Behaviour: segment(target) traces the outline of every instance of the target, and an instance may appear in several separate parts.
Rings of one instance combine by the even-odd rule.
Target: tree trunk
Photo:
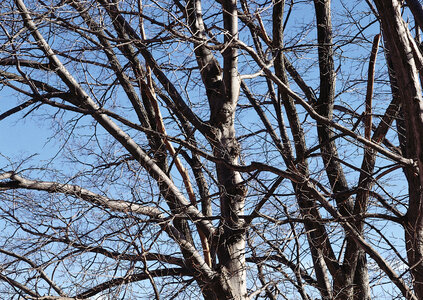
[[[417,48],[401,15],[401,5],[399,1],[395,0],[386,1],[378,0],[374,0],[379,13],[381,22],[386,46],[392,61],[403,109],[405,130],[405,144],[403,148],[405,156],[416,160],[417,167],[408,167],[404,169],[409,185],[409,205],[407,213],[405,234],[407,254],[413,280],[414,288],[418,298],[423,299],[423,193],[422,189],[423,185],[423,176],[421,170],[423,170],[423,102],[419,78],[419,73],[416,64],[421,65],[418,54],[414,52]]]
[[[243,185],[239,172],[233,170],[223,163],[217,163],[216,168],[220,189],[220,200],[223,232],[217,251],[222,274],[226,277],[233,294],[234,299],[247,299],[245,260],[245,235],[243,225],[243,220],[238,217],[243,214],[246,189]],[[210,121],[213,128],[217,129],[216,142],[214,152],[216,156],[231,164],[238,164],[238,159],[240,152],[240,147],[235,135],[234,120],[236,107],[239,95],[240,86],[237,65],[238,61],[236,48],[228,47],[223,54],[224,59],[223,72],[223,81],[224,97],[219,99],[208,99],[214,102],[214,108],[211,112]],[[238,36],[238,24],[236,0],[225,0],[223,4],[223,23],[226,30],[225,43],[229,43]]]

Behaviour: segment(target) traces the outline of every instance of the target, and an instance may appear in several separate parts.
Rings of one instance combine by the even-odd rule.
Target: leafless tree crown
[[[281,0],[264,1],[230,0],[3,0],[0,5],[0,124],[5,141],[0,142],[0,299],[238,299],[423,299],[423,103],[422,94],[423,58],[420,35],[423,24],[423,8],[418,0],[313,1]],[[27,128],[29,135],[39,131],[48,134],[41,154],[29,144],[22,150],[14,142],[28,137],[8,136],[8,128]]]

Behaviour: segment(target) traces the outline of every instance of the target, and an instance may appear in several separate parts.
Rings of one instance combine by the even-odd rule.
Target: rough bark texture
[[[221,191],[220,201],[223,220],[221,224],[222,231],[217,251],[223,274],[228,277],[229,285],[234,290],[234,299],[246,299],[247,295],[246,284],[245,251],[245,234],[243,228],[243,220],[238,217],[243,214],[246,188],[242,183],[242,179],[239,173],[229,168],[222,163],[218,163],[216,167],[218,179],[221,186]],[[234,126],[235,110],[238,101],[240,85],[238,76],[237,59],[238,51],[229,45],[223,54],[224,59],[223,70],[223,82],[224,97],[208,98],[215,108],[211,110],[210,123],[217,130],[215,138],[217,142],[214,151],[215,155],[232,164],[237,164],[240,151],[240,145],[236,139]],[[225,0],[222,5],[223,11],[223,23],[226,30],[225,42],[229,43],[238,36],[238,23],[236,1],[232,0]]]
[[[319,43],[318,53],[320,76],[320,93],[316,105],[316,111],[321,115],[329,119],[333,118],[333,112],[335,92],[335,85],[336,77],[333,56],[332,24],[331,19],[331,0],[314,0],[315,7],[318,43]],[[351,215],[352,209],[352,199],[346,194],[342,192],[348,191],[348,185],[340,163],[337,149],[333,136],[332,128],[324,124],[318,124],[317,129],[321,150],[326,172],[333,191],[336,195],[336,201],[340,211],[343,216],[347,216]],[[356,247],[354,241],[348,238],[347,247],[344,262],[342,269],[332,272],[334,291],[334,297],[341,299],[350,299],[353,294],[353,279],[356,261]],[[352,250],[348,249],[353,246]]]
[[[423,169],[423,102],[418,70],[416,66],[416,56],[413,56],[413,48],[411,44],[415,41],[409,39],[407,33],[408,29],[401,15],[401,4],[398,0],[386,1],[375,0],[376,6],[381,17],[381,24],[384,32],[383,36],[385,40],[386,47],[392,60],[392,64],[398,86],[400,96],[403,109],[406,139],[403,149],[405,151],[404,155],[415,160],[417,169],[413,167],[408,167],[404,169],[408,180],[409,188],[409,206],[405,226],[405,237],[409,264],[412,270],[414,288],[416,293],[419,298],[423,298],[423,207],[423,176],[421,172]]]
[[[223,23],[226,31],[225,40],[227,46],[223,54],[223,69],[208,48],[198,42],[195,54],[201,71],[203,82],[205,86],[210,110],[210,134],[208,138],[213,146],[214,155],[223,161],[216,164],[217,177],[220,188],[220,207],[222,219],[219,235],[214,245],[219,262],[221,275],[227,281],[232,292],[231,299],[243,299],[247,298],[245,259],[245,236],[243,228],[243,220],[238,217],[243,212],[246,189],[238,172],[228,168],[227,164],[237,164],[240,151],[240,146],[236,138],[234,125],[235,111],[238,100],[240,87],[237,64],[237,50],[229,45],[238,35],[238,22],[236,1],[222,1],[223,17]],[[188,8],[188,17],[192,30],[197,37],[204,38],[204,28],[200,1],[190,1]]]
[[[333,299],[333,294],[328,271],[336,272],[336,263],[334,264],[335,258],[331,246],[328,242],[328,235],[325,228],[319,221],[321,217],[319,212],[316,208],[317,204],[309,194],[305,190],[302,184],[293,183],[293,188],[296,192],[298,202],[302,216],[305,220],[304,225],[309,234],[307,235],[314,266],[317,276],[317,282],[323,299]],[[300,122],[293,98],[283,89],[279,88],[277,97],[274,101],[275,110],[278,117],[278,123],[280,130],[284,129],[282,107],[285,110],[293,138],[296,158],[295,160],[290,144],[284,148],[285,158],[285,162],[287,166],[295,166],[294,170],[299,172],[306,177],[309,173],[307,160],[305,156],[306,148],[304,133],[301,127]],[[285,59],[283,51],[283,20],[285,1],[275,1],[272,14],[273,24],[273,46],[275,50],[275,75],[288,87],[288,79],[285,68]],[[329,271],[327,265],[329,263]]]
[[[246,299],[281,298],[366,300],[380,289],[372,278],[384,275],[394,298],[423,299],[423,176],[423,108],[421,90],[423,55],[400,13],[415,17],[409,24],[422,26],[422,8],[418,1],[376,0],[376,9],[344,1],[341,6],[328,0],[300,1],[249,1],[245,0],[187,1],[98,0],[84,1],[3,0],[0,10],[0,97],[12,90],[18,97],[9,97],[1,108],[15,105],[0,114],[0,122],[23,113],[42,123],[47,119],[56,125],[50,138],[67,137],[47,167],[34,162],[37,158],[12,159],[0,152],[0,227],[7,229],[0,233],[0,298],[62,299],[97,298],[163,298]],[[376,63],[378,39],[373,29],[378,19],[382,26],[386,58]],[[406,242],[390,236],[391,225],[403,226]],[[304,10],[312,17],[300,22]],[[412,284],[404,277],[412,275]]]

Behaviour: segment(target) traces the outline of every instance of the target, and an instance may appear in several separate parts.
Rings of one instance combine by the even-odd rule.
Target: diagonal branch
[[[32,19],[29,12],[22,0],[15,0],[25,25],[37,42],[39,47],[48,58],[50,62],[55,68],[56,73],[68,87],[70,91],[78,100],[80,106],[90,109],[94,111],[93,116],[96,121],[119,142],[140,163],[155,180],[160,182],[166,186],[167,190],[163,192],[165,198],[172,196],[185,213],[194,217],[204,217],[201,213],[189,203],[172,181],[135,141],[112,121],[107,115],[98,113],[98,106],[84,90],[57,57],[47,42],[40,33]],[[214,231],[214,226],[208,221],[202,219],[199,223],[205,233],[209,236],[213,235]]]
[[[123,17],[119,12],[114,4],[109,2],[108,0],[97,0],[105,9],[114,23],[116,29],[123,35],[127,35],[133,42],[135,46],[139,51],[164,89],[170,96],[181,113],[192,123],[194,127],[207,136],[208,134],[208,128],[206,124],[191,110],[173,84],[162,70],[157,62],[149,51],[139,35],[137,33]]]
[[[238,40],[233,42],[243,50],[247,51],[256,62],[259,67],[263,69],[264,73],[274,82],[280,87],[286,90],[288,94],[309,113],[312,118],[331,127],[338,130],[355,139],[359,142],[374,149],[380,153],[391,159],[400,163],[407,166],[416,166],[415,162],[411,159],[407,159],[402,156],[387,150],[378,144],[368,140],[349,129],[343,126],[328,118],[321,115],[315,110],[313,106],[303,99],[293,91],[286,85],[273,73],[269,67],[257,54],[254,49],[250,47],[241,41]]]
[[[16,254],[16,253],[5,250],[0,248],[0,253],[17,258],[18,260],[23,261],[27,263],[40,274],[41,278],[43,278],[47,283],[50,286],[62,297],[66,297],[66,295],[62,289],[47,275],[41,267],[36,265],[33,261],[24,256]]]
[[[79,294],[74,297],[76,299],[85,299],[94,296],[99,293],[106,290],[110,289],[110,288],[124,284],[127,284],[132,282],[136,282],[149,279],[150,276],[154,278],[155,277],[178,276],[187,276],[192,274],[189,270],[182,268],[167,268],[165,269],[149,270],[148,274],[144,272],[142,273],[138,273],[131,275],[123,277],[115,278],[111,280],[102,283],[84,292]]]
[[[41,191],[45,191],[51,193],[61,193],[82,199],[93,204],[98,205],[113,210],[125,213],[132,213],[145,215],[154,218],[163,219],[163,214],[158,208],[141,205],[122,200],[112,200],[107,197],[94,193],[86,189],[76,185],[58,183],[56,182],[38,181],[26,179],[12,172],[7,172],[0,175],[0,180],[9,179],[11,180],[0,183],[0,190],[13,189],[27,189]]]

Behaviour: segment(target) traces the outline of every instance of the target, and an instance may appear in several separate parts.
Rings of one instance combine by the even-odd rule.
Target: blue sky
[[[42,157],[47,157],[45,151],[50,152],[50,150],[44,146],[50,133],[48,129],[38,122],[31,120],[31,115],[23,119],[22,118],[29,110],[27,109],[0,121],[0,152],[1,154],[11,158],[21,158],[30,154],[38,153]],[[2,113],[13,107],[17,103],[16,98],[17,97],[5,89],[0,92],[0,113]],[[2,168],[4,164],[3,158],[0,160]]]
[[[4,120],[0,121],[0,153],[14,161],[18,161],[33,154],[38,154],[32,160],[31,164],[38,165],[56,153],[60,145],[64,141],[48,142],[54,131],[51,127],[51,120],[41,120],[37,118],[29,116],[23,119],[21,118],[31,109],[27,107],[24,111],[19,113]],[[5,88],[0,93],[0,114],[16,105],[17,101],[16,97],[10,89]],[[0,168],[6,170],[12,169],[5,157],[0,157]],[[37,113],[41,112],[45,108],[41,108]],[[371,49],[364,49],[368,53]],[[372,28],[377,29],[377,24]],[[334,1],[334,4],[339,1]]]

